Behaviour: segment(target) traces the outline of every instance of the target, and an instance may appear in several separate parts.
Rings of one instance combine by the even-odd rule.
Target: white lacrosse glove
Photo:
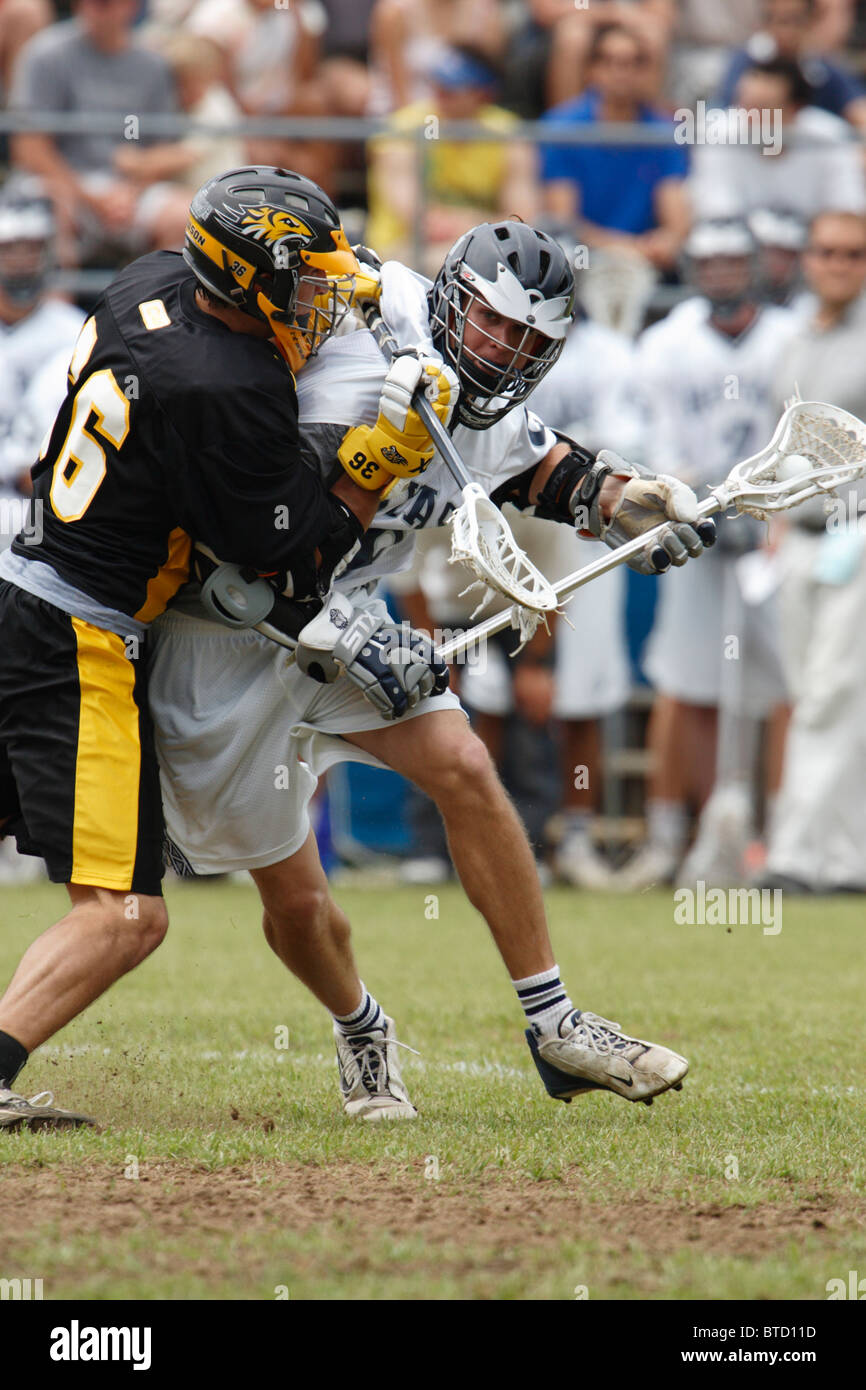
[[[716,536],[715,527],[711,519],[698,519],[698,498],[689,486],[673,476],[653,473],[639,465],[628,463],[611,451],[602,449],[597,456],[597,464],[610,476],[624,481],[625,485],[610,516],[603,517],[599,508],[592,530],[611,548],[615,549],[667,521],[671,524],[651,542],[646,550],[627,562],[630,567],[643,574],[663,573],[670,565],[680,566],[714,544]]]
[[[399,718],[428,696],[444,693],[449,683],[448,670],[429,638],[405,626],[383,621],[379,615],[368,611],[355,611],[347,598],[333,590],[325,600],[321,613],[304,628],[298,639],[296,658],[299,669],[320,683],[331,683],[342,673],[358,687],[384,720],[390,721]]]

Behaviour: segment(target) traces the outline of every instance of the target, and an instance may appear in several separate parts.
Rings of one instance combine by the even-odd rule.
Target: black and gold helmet
[[[336,208],[322,189],[307,177],[275,167],[257,166],[232,170],[209,181],[193,196],[182,255],[200,282],[221,301],[269,324],[280,349],[294,371],[316,352],[348,310],[358,262],[347,241]]]

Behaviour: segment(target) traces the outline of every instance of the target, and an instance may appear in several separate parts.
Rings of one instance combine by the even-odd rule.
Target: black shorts
[[[45,858],[52,881],[153,895],[161,894],[163,822],[157,761],[147,695],[146,640],[126,639],[71,616],[9,582],[0,580],[0,834],[14,834],[21,852]]]

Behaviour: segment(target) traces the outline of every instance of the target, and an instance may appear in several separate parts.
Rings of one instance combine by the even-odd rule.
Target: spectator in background
[[[579,96],[587,85],[594,37],[599,28],[616,25],[633,34],[645,55],[640,88],[641,100],[648,103],[659,99],[662,95],[668,49],[676,13],[676,0],[592,0],[591,4],[576,7],[573,3],[563,6],[563,13],[553,30],[547,74],[549,105],[558,105]]]
[[[376,0],[371,21],[371,81],[369,115],[384,116],[418,101],[429,100],[432,94],[430,73],[452,45],[470,44],[495,63],[504,51],[505,34],[501,7],[497,0]]]
[[[518,119],[493,103],[498,77],[482,54],[466,45],[447,50],[432,69],[433,97],[397,112],[391,123],[396,132],[430,131],[430,122],[471,121],[503,137],[501,141],[454,142],[436,137],[398,141],[389,134],[371,141],[369,169],[369,220],[365,237],[383,258],[413,263],[413,235],[422,196],[426,203],[422,240],[425,265],[416,268],[435,274],[451,244],[475,224],[513,214],[531,223],[537,210],[534,150],[523,142],[508,138]]]
[[[320,39],[327,21],[323,8],[316,0],[285,0],[277,7],[272,0],[198,0],[184,24],[189,33],[212,40],[224,55],[224,81],[245,117],[324,117],[330,114],[318,71]],[[290,168],[314,180],[330,194],[339,153],[325,141],[301,141],[255,135],[246,141],[244,162]]]
[[[729,63],[732,48],[744,46],[761,21],[762,0],[727,0],[722,4],[714,4],[704,0],[679,0],[672,53],[669,94],[675,108],[693,106],[698,99],[708,100],[718,91]]]
[[[819,498],[786,514],[787,525],[781,546],[783,643],[794,702],[787,740],[782,781],[771,823],[765,883],[792,891],[866,891],[866,635],[862,619],[866,608],[866,487],[862,482],[840,490],[841,504],[828,517]],[[824,211],[813,220],[803,260],[807,285],[815,296],[814,311],[788,343],[774,380],[778,407],[797,383],[804,398],[828,400],[864,419],[866,415],[866,219],[846,212]]]
[[[696,218],[745,217],[768,206],[786,207],[807,223],[818,211],[830,205],[858,212],[866,209],[866,185],[860,148],[854,141],[850,127],[838,117],[808,104],[811,92],[797,64],[783,59],[751,64],[738,80],[735,108],[727,114],[727,143],[705,144],[696,147],[690,193]],[[757,143],[758,122],[753,127],[756,143],[744,143],[739,139],[746,112],[768,124],[769,143]]]
[[[166,59],[141,47],[132,32],[137,0],[74,0],[75,18],[53,25],[35,35],[21,51],[14,75],[10,106],[18,111],[95,112],[117,116],[117,134],[18,134],[12,141],[13,162],[41,178],[54,201],[64,260],[85,259],[109,243],[127,258],[154,244],[158,216],[172,190],[161,185],[175,158],[172,144],[149,139],[125,123],[127,118],[176,111],[174,85]],[[138,147],[147,149],[150,162],[147,181],[132,181],[116,169],[115,157],[132,142],[124,132],[131,132]]]
[[[333,116],[347,118],[364,118],[370,103],[369,32],[375,0],[324,0],[328,24],[322,39],[320,73],[327,110]],[[366,143],[360,139],[356,142],[341,142],[336,146],[335,199],[344,210],[344,223],[347,208],[362,206],[366,201]]]
[[[20,49],[34,34],[51,23],[55,15],[50,0],[0,0],[0,101],[5,101],[10,88],[13,69]]]
[[[240,108],[222,81],[224,66],[220,49],[210,40],[181,29],[162,37],[156,46],[170,65],[181,110],[196,121],[213,129],[213,134],[197,132],[175,142],[176,166],[175,180],[180,186],[179,197],[185,210],[184,225],[193,193],[216,174],[244,164],[244,147],[241,138],[231,133],[232,126],[241,116]],[[146,171],[149,150],[120,150],[115,162],[119,169],[133,178]]]
[[[376,0],[323,0],[328,22],[322,41],[321,74],[330,94],[329,109],[334,115],[365,115],[370,100],[369,47],[370,28]]]
[[[688,168],[686,149],[674,143],[671,123],[663,113],[646,105],[640,95],[649,52],[633,32],[621,25],[600,26],[593,36],[589,61],[590,86],[585,94],[546,113],[543,121],[553,129],[604,122],[646,124],[671,129],[670,145],[542,145],[541,172],[545,205],[553,217],[578,230],[578,240],[590,246],[609,247],[637,254],[665,272],[673,267],[690,222],[684,186]]]
[[[866,127],[866,92],[861,82],[842,66],[825,56],[825,51],[815,45],[822,40],[841,43],[852,18],[850,6],[837,4],[831,7],[835,13],[820,12],[816,0],[766,0],[763,9],[763,26],[746,44],[732,55],[718,94],[718,105],[729,106],[735,103],[741,76],[755,64],[781,60],[798,63],[809,90],[803,103],[825,110],[861,128]],[[847,23],[843,14],[847,10]]]

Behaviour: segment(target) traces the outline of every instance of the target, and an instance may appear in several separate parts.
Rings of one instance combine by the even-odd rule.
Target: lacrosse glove
[[[673,476],[654,473],[640,465],[629,463],[610,450],[600,450],[594,467],[595,495],[589,510],[589,530],[614,550],[666,521],[671,523],[646,548],[627,562],[629,567],[642,574],[661,574],[672,565],[681,566],[715,543],[716,531],[712,519],[697,519],[698,499],[688,485]],[[601,513],[598,496],[603,478],[609,475],[624,480],[625,486],[611,516],[605,519]],[[580,503],[580,498],[575,494],[574,501]]]
[[[407,348],[395,355],[384,381],[379,400],[379,413],[375,424],[357,426],[347,431],[338,450],[338,458],[348,475],[359,487],[374,491],[399,478],[415,476],[423,472],[433,457],[434,445],[429,433],[412,404],[413,395],[420,386],[444,428],[448,426],[458,396],[458,382],[455,373],[440,360],[427,355],[424,349]]]
[[[390,721],[399,718],[428,696],[441,694],[448,688],[449,676],[446,664],[439,657],[430,639],[406,626],[382,621],[380,616],[371,612],[355,612],[343,596],[333,592],[326,600],[322,611],[300,634],[296,654],[299,669],[321,683],[330,683],[343,673],[358,687],[384,720]]]

